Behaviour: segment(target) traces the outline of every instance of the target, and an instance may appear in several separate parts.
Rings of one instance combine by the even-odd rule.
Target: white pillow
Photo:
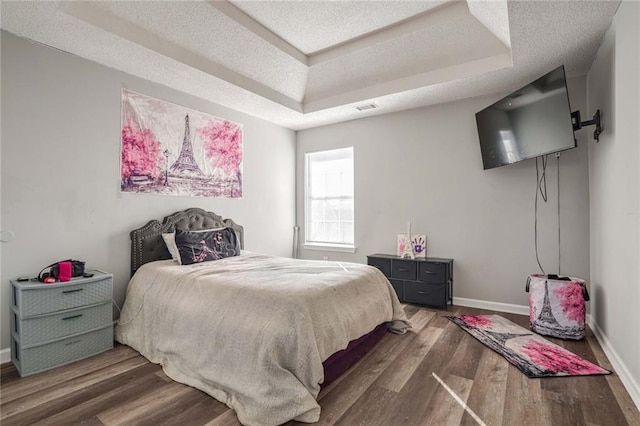
[[[167,248],[171,255],[174,261],[181,265],[182,263],[180,255],[175,240],[175,232],[170,233],[162,233],[162,238],[163,238]],[[206,229],[195,231],[189,231],[192,232],[207,232],[225,229],[224,226],[220,228]]]
[[[171,255],[173,260],[179,264],[181,264],[181,260],[180,255],[175,242],[175,232],[173,233],[163,233],[161,238],[163,238],[167,248]]]

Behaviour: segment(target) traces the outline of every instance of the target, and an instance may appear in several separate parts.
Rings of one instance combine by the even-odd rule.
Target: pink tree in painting
[[[568,373],[569,375],[594,374],[602,374],[605,370],[558,346],[534,340],[529,340],[522,348],[523,352],[535,363],[555,373]]]
[[[583,297],[583,286],[579,283],[571,283],[563,285],[554,291],[557,298],[560,301],[561,307],[567,319],[576,321],[581,323],[585,317],[585,305]]]
[[[220,168],[228,175],[236,175],[240,172],[239,167],[242,160],[242,131],[239,125],[233,123],[226,120],[210,120],[206,126],[197,129],[198,134],[205,142],[205,154],[211,161],[214,168]]]
[[[121,177],[123,184],[128,181],[131,176],[148,176],[154,179],[159,177],[164,163],[164,159],[161,154],[160,143],[150,129],[140,129],[138,125],[132,119],[128,119],[126,124],[122,127],[122,155]]]

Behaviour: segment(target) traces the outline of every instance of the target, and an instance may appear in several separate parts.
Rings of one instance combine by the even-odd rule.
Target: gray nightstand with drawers
[[[11,332],[12,341],[11,354],[12,360],[21,376],[26,376],[79,360],[113,348],[113,324],[112,305],[113,275],[97,270],[89,270],[94,276],[86,278],[75,278],[70,281],[48,284],[31,281],[24,282],[12,281]]]
[[[378,268],[389,280],[396,292],[400,301],[447,308],[448,303],[452,303],[453,273],[453,259],[439,258],[426,258],[406,259],[393,255],[381,254],[367,255],[368,264]]]

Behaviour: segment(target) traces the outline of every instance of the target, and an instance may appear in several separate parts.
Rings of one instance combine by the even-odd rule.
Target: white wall
[[[355,186],[355,254],[307,250],[302,249],[299,257],[321,259],[325,257],[365,263],[368,253],[395,253],[396,234],[405,232],[407,220],[412,222],[412,232],[427,234],[427,256],[454,258],[454,297],[524,306],[528,304],[524,286],[527,275],[538,270],[534,252],[534,201],[536,181],[535,159],[483,172],[474,114],[501,97],[493,96],[378,116],[298,132],[297,169],[297,221],[304,239],[303,180],[305,152],[348,146],[354,146]],[[579,148],[561,153],[562,273],[589,279],[589,240],[587,150],[584,130],[577,133]],[[558,272],[556,158],[550,158],[547,173],[549,203],[539,205],[539,240],[541,261],[548,273]],[[570,80],[569,92],[573,109],[585,108],[585,78]]]
[[[13,231],[16,239],[9,243],[2,243],[1,300],[1,348],[9,348],[9,309],[10,279],[19,276],[32,276],[49,263],[69,257],[86,260],[89,266],[112,272],[115,276],[115,299],[121,305],[129,275],[130,231],[153,219],[190,207],[200,207],[234,219],[244,227],[246,249],[276,255],[290,256],[295,212],[295,133],[261,120],[94,63],[2,32],[1,36],[2,98],[1,229]],[[139,92],[244,124],[243,199],[196,198],[125,194],[119,191],[120,94],[122,86]]]
[[[599,143],[589,142],[591,238],[591,270],[593,301],[592,313],[595,325],[609,349],[608,355],[636,404],[640,406],[640,161],[640,3],[623,1],[588,73],[588,116],[601,109],[604,129]]]

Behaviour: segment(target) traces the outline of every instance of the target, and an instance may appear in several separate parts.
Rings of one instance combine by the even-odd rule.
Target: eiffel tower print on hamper
[[[581,339],[585,336],[584,317],[584,304],[582,288],[579,282],[567,281],[561,281],[544,279],[533,276],[530,283],[530,321],[531,329],[538,334],[567,339]],[[539,296],[543,290],[544,294],[541,308]]]
[[[196,162],[193,153],[193,148],[191,139],[189,119],[188,113],[185,117],[185,127],[184,136],[180,153],[177,159],[170,167],[172,177],[183,177],[196,178],[200,177],[204,178],[204,174]]]

